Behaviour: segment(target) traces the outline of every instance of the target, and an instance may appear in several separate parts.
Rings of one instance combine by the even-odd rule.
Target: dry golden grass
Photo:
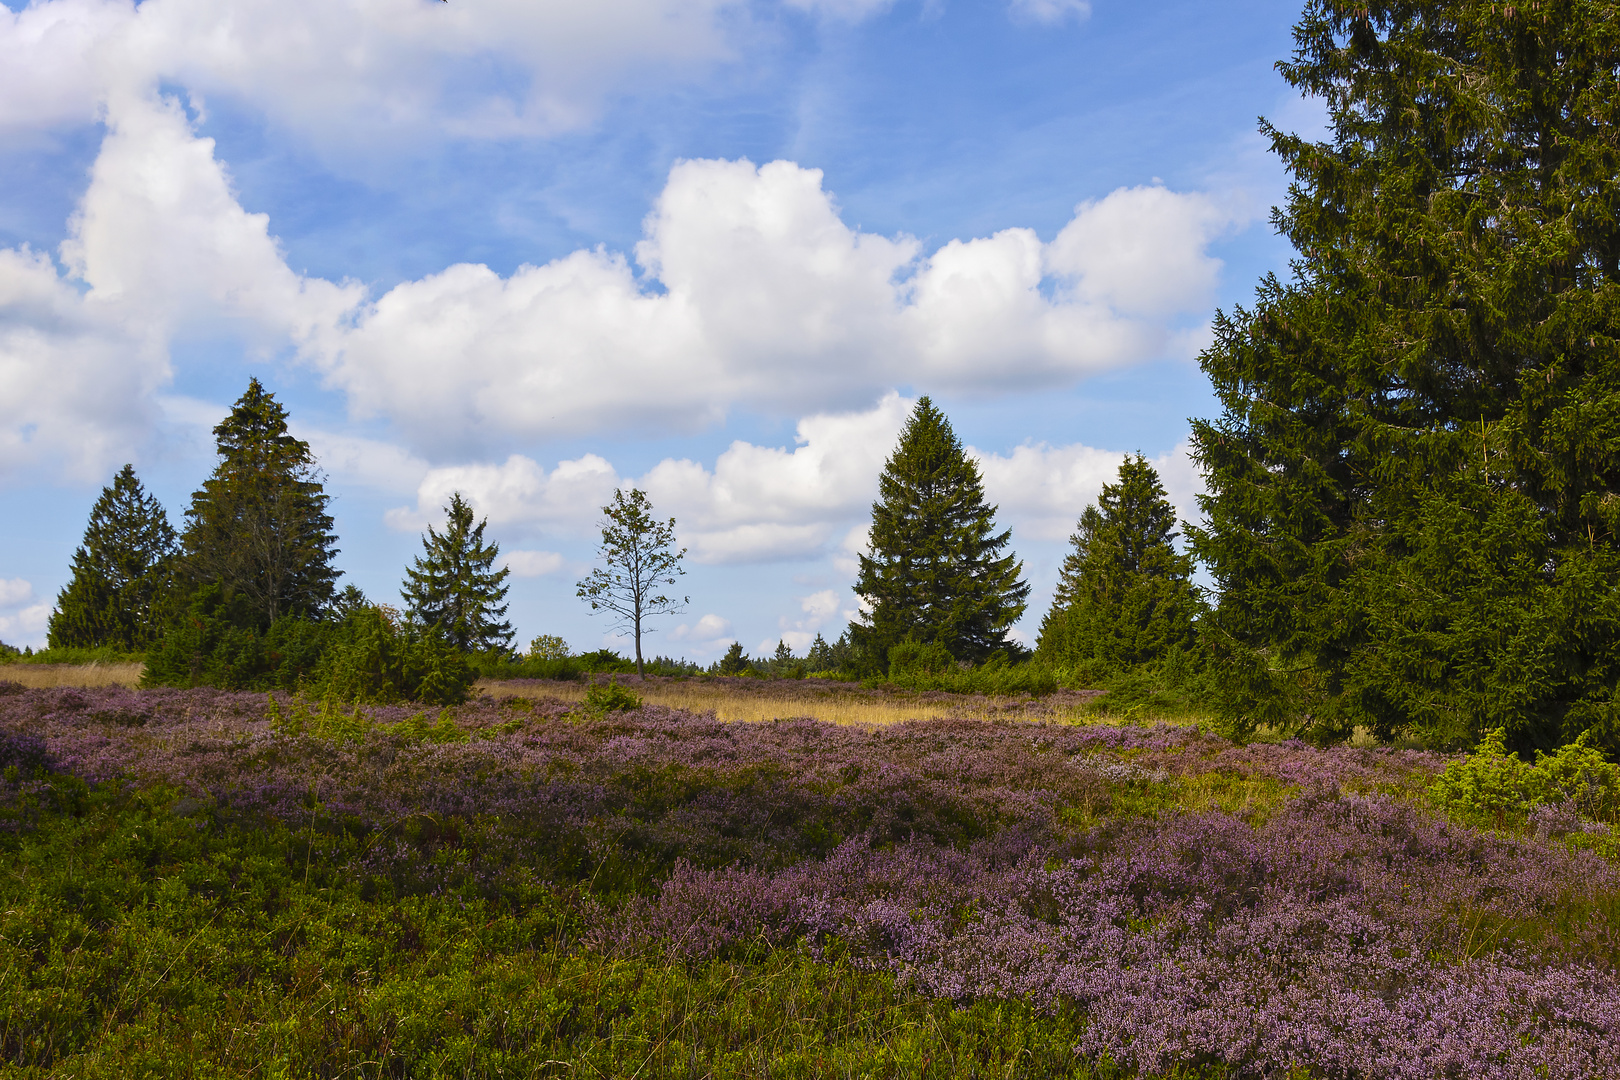
[[[1094,722],[1081,711],[1094,692],[1060,693],[1041,699],[867,690],[851,684],[825,684],[817,680],[765,682],[749,679],[680,680],[651,678],[644,681],[622,676],[618,679],[649,703],[698,713],[713,712],[721,721],[765,721],[794,717],[810,717],[831,723],[885,725],[915,719],[963,718],[980,719],[1015,717]],[[546,697],[572,702],[584,699],[585,683],[542,680],[482,680],[475,685],[475,691],[497,697]]]
[[[15,682],[29,688],[122,686],[133,688],[137,686],[144,667],[141,663],[93,663],[83,665],[11,663],[0,667],[0,679]]]

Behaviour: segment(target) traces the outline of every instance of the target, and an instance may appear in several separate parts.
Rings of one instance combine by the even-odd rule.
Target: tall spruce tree
[[[1073,549],[1063,564],[1053,604],[1042,624],[1036,655],[1055,663],[1089,665],[1106,670],[1120,670],[1162,659],[1173,647],[1191,647],[1201,601],[1191,581],[1193,559],[1174,550],[1176,516],[1155,470],[1140,454],[1121,463],[1116,483],[1104,485],[1095,505],[1084,508],[1071,541]]]
[[[855,591],[867,603],[866,617],[849,627],[853,642],[867,669],[886,668],[888,649],[905,640],[942,643],[957,660],[978,663],[1007,645],[1006,632],[1024,611],[1029,585],[1019,579],[1023,565],[1012,555],[1001,556],[1011,532],[994,532],[995,507],[986,505],[978,468],[966,456],[946,417],[924,396],[918,402],[880,479],[880,501],[874,504],[868,555],[861,555]]]
[[[82,544],[74,553],[70,583],[61,591],[47,628],[50,647],[115,648],[125,651],[145,651],[161,636],[163,599],[169,587],[177,537],[160,502],[146,492],[131,464],[126,464],[94,503]]]
[[[210,477],[193,496],[182,541],[185,570],[194,587],[218,584],[234,620],[251,629],[265,630],[282,615],[316,617],[328,607],[339,572],[330,565],[337,551],[322,478],[308,444],[288,434],[286,411],[255,377],[227,417],[214,429],[220,461]]]
[[[498,544],[484,544],[485,519],[473,526],[474,510],[457,491],[446,508],[447,524],[442,535],[430,526],[422,541],[426,553],[409,568],[402,592],[411,620],[438,630],[455,647],[468,651],[508,650],[514,633],[511,624],[505,620],[508,568],[494,569],[499,550]]]
[[[1262,125],[1294,181],[1275,223],[1298,251],[1292,281],[1265,280],[1253,308],[1220,317],[1202,362],[1224,407],[1219,419],[1194,424],[1195,452],[1207,475],[1206,528],[1190,532],[1221,593],[1207,640],[1222,658],[1225,723],[1239,736],[1264,723],[1333,740],[1362,724],[1383,740],[1406,732],[1439,746],[1464,746],[1500,725],[1519,749],[1565,742],[1585,730],[1620,748],[1620,546],[1620,10],[1614,3],[1562,0],[1506,5],[1468,0],[1315,0],[1295,28],[1296,54],[1279,68],[1293,86],[1326,102],[1332,137],[1318,144]]]

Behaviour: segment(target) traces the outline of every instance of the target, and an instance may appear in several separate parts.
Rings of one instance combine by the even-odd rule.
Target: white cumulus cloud
[[[302,277],[288,268],[278,242],[270,235],[268,215],[249,213],[240,205],[224,165],[215,157],[213,139],[198,137],[179,103],[170,97],[119,95],[108,112],[108,129],[61,255],[72,276],[90,286],[87,298],[118,306],[128,320],[142,317],[170,324],[183,320],[234,319],[271,336],[271,343],[305,340],[319,328],[330,326],[361,299],[361,287]]]
[[[535,577],[549,575],[565,568],[567,562],[560,553],[536,550],[513,550],[503,554],[504,564],[516,577]]]
[[[817,633],[829,624],[839,612],[846,593],[837,590],[825,589],[800,598],[800,614],[783,616],[779,620],[780,633],[779,639],[785,642],[794,653],[803,655],[812,643]],[[774,651],[775,640],[761,646],[761,651],[767,654]],[[847,614],[843,621],[849,621]]]
[[[33,597],[33,589],[30,582],[21,578],[14,579],[0,579],[0,609],[9,609],[21,606]]]
[[[0,640],[14,647],[34,646],[41,647],[45,644],[45,634],[52,606],[49,602],[36,602],[33,587],[25,578],[0,579]]]
[[[987,498],[999,507],[998,521],[1015,529],[1014,542],[1020,537],[1042,540],[1062,540],[1070,535],[1083,508],[1095,501],[1104,484],[1115,482],[1126,454],[1077,444],[1054,446],[1043,443],[1027,443],[1004,455],[967,449],[981,470]],[[1181,520],[1198,521],[1197,495],[1203,491],[1202,478],[1189,455],[1190,444],[1183,442],[1171,450],[1150,460]]]
[[[143,440],[159,412],[151,395],[170,378],[166,350],[153,333],[100,298],[87,298],[59,274],[49,256],[25,248],[0,250],[0,478],[59,473],[80,481],[97,479],[129,447]]]
[[[345,155],[432,132],[473,137],[552,134],[591,121],[603,94],[691,76],[736,54],[730,32],[747,6],[744,0],[490,0],[466,5],[388,0],[160,0],[36,0],[21,12],[0,11],[0,129],[90,121],[111,94],[169,83],[197,94],[231,95],[332,154]]]
[[[1206,307],[1213,296],[1221,263],[1207,252],[1207,244],[1230,229],[1245,213],[1235,203],[1200,193],[1180,193],[1156,185],[1116,190],[1104,199],[1081,202],[1073,218],[1046,249],[1048,270],[1072,282],[1073,294],[1080,303],[1096,303],[1130,315],[1163,316]]]
[[[390,290],[308,345],[306,354],[362,415],[387,415],[417,445],[445,454],[495,436],[543,437],[649,427],[687,431],[712,422],[733,408],[844,410],[898,383],[988,394],[1057,383],[1185,347],[1175,318],[1204,312],[1220,264],[1206,248],[1235,218],[1208,196],[1153,187],[1126,189],[1078,206],[1075,217],[1050,245],[1026,228],[948,243],[926,256],[914,239],[867,234],[845,226],[819,172],[789,162],[687,161],[674,166],[634,254],[642,279],[625,257],[597,248],[501,277],[484,266],[460,265]]]
[[[672,640],[706,644],[711,644],[729,640],[732,625],[730,621],[713,613],[704,615],[693,624],[682,623],[669,633]]]
[[[501,464],[475,464],[431,469],[419,483],[416,506],[390,510],[387,520],[397,528],[414,531],[439,518],[452,492],[459,491],[490,522],[587,535],[616,488],[634,485],[647,492],[659,517],[675,517],[679,541],[696,563],[738,563],[816,555],[833,539],[842,521],[863,513],[876,493],[878,475],[912,404],[891,391],[874,408],[858,413],[814,415],[799,421],[795,447],[765,447],[737,440],[709,466],[689,459],[665,459],[639,478],[622,477],[609,462],[595,454],[560,463],[549,471],[531,458],[514,454]]]
[[[0,249],[0,477],[12,477],[43,467],[78,480],[95,479],[144,443],[164,409],[155,396],[173,375],[167,345],[178,327],[229,327],[266,349],[307,340],[319,329],[331,326],[362,298],[360,288],[299,276],[288,269],[265,216],[243,210],[209,140],[196,137],[182,108],[170,98],[118,96],[108,113],[108,131],[62,248],[62,270],[46,254],[25,248]]]
[[[0,10],[0,131],[38,130],[94,121],[110,96],[173,84],[194,96],[226,95],[261,112],[275,127],[295,134],[334,159],[352,159],[388,148],[412,148],[424,135],[483,138],[553,135],[594,121],[606,96],[648,90],[701,76],[718,65],[744,60],[770,16],[768,0],[496,0],[443,4],[417,0],[34,0],[21,10]],[[891,8],[893,0],[785,0],[783,5],[839,21],[858,21]],[[1011,0],[1013,18],[1051,23],[1087,13],[1085,0]]]
[[[877,406],[864,412],[814,415],[798,422],[795,448],[762,447],[738,440],[717,458],[712,470],[690,460],[664,460],[636,482],[661,509],[668,506],[677,518],[682,539],[697,562],[729,563],[791,557],[819,552],[832,537],[839,521],[864,511],[877,492],[877,477],[912,404],[891,391]]]
[[[160,414],[152,398],[171,378],[168,343],[179,330],[230,334],[265,355],[291,347],[345,395],[355,416],[383,416],[401,438],[394,451],[329,436],[334,459],[375,487],[418,488],[419,508],[458,489],[481,498],[492,520],[554,521],[600,505],[618,479],[591,454],[545,475],[531,459],[430,470],[426,462],[483,457],[514,442],[619,431],[690,430],[719,421],[734,407],[805,416],[793,451],[737,444],[710,470],[690,462],[666,462],[642,480],[686,510],[694,559],[728,562],[815,550],[830,538],[825,525],[892,441],[903,406],[892,394],[877,411],[851,412],[897,385],[982,394],[1065,384],[1091,372],[1184,348],[1189,331],[1175,320],[1204,311],[1219,266],[1207,246],[1234,218],[1207,195],[1127,188],[1079,206],[1071,223],[1048,245],[1027,228],[947,244],[927,255],[913,238],[874,236],[846,226],[818,171],[787,162],[690,161],[675,165],[633,258],[596,248],[504,276],[464,263],[368,299],[363,286],[300,275],[289,268],[266,216],[242,208],[225,167],[175,99],[123,92],[108,97],[108,131],[61,254],[65,271],[29,248],[0,250],[0,476],[46,464],[85,479],[132,455]]]
[[[574,532],[586,532],[619,483],[617,472],[605,459],[590,453],[578,459],[562,462],[548,472],[531,458],[513,454],[502,464],[478,464],[432,469],[418,485],[416,507],[390,510],[385,519],[394,528],[413,532],[440,520],[453,492],[460,492],[481,516],[494,525],[524,525],[557,528]]]

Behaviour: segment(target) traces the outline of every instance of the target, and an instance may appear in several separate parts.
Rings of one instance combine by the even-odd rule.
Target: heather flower
[[[1193,727],[1078,727],[1027,719],[915,722],[884,728],[836,726],[805,718],[742,725],[654,706],[582,716],[562,702],[479,699],[443,712],[398,705],[363,709],[341,735],[284,723],[301,706],[287,695],[109,690],[32,690],[0,697],[0,770],[18,766],[18,780],[0,781],[0,813],[39,795],[21,780],[22,767],[170,786],[209,812],[243,821],[274,819],[320,835],[354,837],[345,872],[413,893],[470,887],[500,894],[547,883],[590,891],[590,945],[609,952],[653,949],[692,959],[762,948],[801,948],[892,973],[916,991],[958,1001],[1017,997],[1047,1009],[1078,1008],[1088,1020],[1078,1051],[1148,1072],[1203,1061],[1255,1076],[1395,1077],[1620,1075],[1620,929],[1611,924],[1620,870],[1567,838],[1600,828],[1568,801],[1536,806],[1523,835],[1486,831],[1440,817],[1417,797],[1452,760],[1436,754],[1282,744],[1237,746]],[[1182,810],[1177,793],[1208,776],[1289,793],[1256,815]]]

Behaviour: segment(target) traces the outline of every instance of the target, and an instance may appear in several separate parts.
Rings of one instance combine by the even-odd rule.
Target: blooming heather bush
[[[930,993],[967,1002],[983,997],[1020,997],[1051,1007],[1079,1004],[1090,1018],[1080,1050],[1156,1072],[1184,1062],[1219,1062],[1266,1076],[1308,1067],[1334,1077],[1620,1076],[1620,940],[1614,920],[1620,878],[1608,863],[1560,848],[1491,838],[1429,820],[1389,797],[1318,794],[1296,800],[1257,829],[1225,814],[1177,815],[1095,831],[1084,854],[1055,862],[1050,849],[1007,834],[963,852],[913,842],[885,852],[847,843],[829,859],[774,872],[680,868],[655,901],[633,904],[617,940],[624,944],[659,941],[691,957],[758,940],[847,949]]]
[[[1551,803],[1522,835],[1495,834],[1432,816],[1416,798],[1448,762],[1431,753],[1229,743],[1192,728],[1080,727],[1030,721],[935,721],[881,728],[837,727],[806,719],[738,725],[658,707],[580,716],[560,702],[482,699],[432,715],[402,705],[344,711],[327,720],[283,694],[38,690],[0,697],[0,751],[99,783],[117,778],[168,785],[218,820],[281,822],[304,835],[348,878],[394,895],[462,890],[500,898],[558,885],[587,891],[588,941],[601,951],[705,962],[782,947],[893,975],[919,992],[963,1003],[1013,998],[1061,1015],[1080,1010],[1079,1052],[1149,1072],[1196,1064],[1267,1076],[1620,1076],[1620,875],[1609,861],[1558,838],[1586,834],[1575,809]]]

